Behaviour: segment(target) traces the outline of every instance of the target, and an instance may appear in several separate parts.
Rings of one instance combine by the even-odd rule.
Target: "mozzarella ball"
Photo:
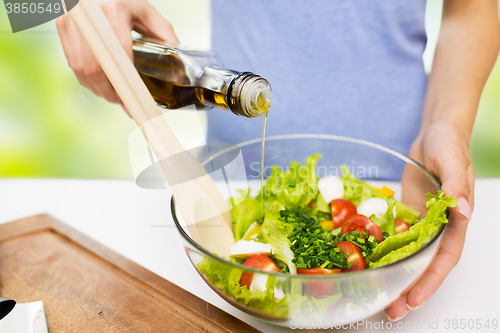
[[[326,202],[329,203],[333,200],[343,198],[344,194],[344,188],[342,180],[338,177],[334,176],[329,176],[323,178],[318,181],[318,187],[319,191]]]
[[[357,209],[357,213],[369,217],[374,214],[377,218],[381,218],[387,211],[388,205],[386,201],[380,198],[370,198],[361,202]],[[393,210],[393,215],[396,216],[396,211],[395,206]]]

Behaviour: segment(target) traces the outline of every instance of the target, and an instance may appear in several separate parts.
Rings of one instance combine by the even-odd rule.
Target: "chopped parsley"
[[[322,228],[316,219],[303,214],[299,214],[288,210],[284,210],[280,212],[282,222],[292,224],[294,227],[293,231],[288,236],[290,243],[290,247],[294,255],[293,263],[300,269],[314,268],[317,267],[332,269],[336,268],[340,269],[353,267],[351,263],[347,264],[347,257],[335,243],[339,241],[339,237],[327,230]]]

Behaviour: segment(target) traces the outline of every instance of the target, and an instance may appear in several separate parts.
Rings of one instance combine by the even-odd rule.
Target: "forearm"
[[[466,1],[462,0],[445,0],[443,8],[443,16],[441,29],[437,44],[432,71],[429,78],[422,122],[421,130],[425,130],[430,123],[441,120],[454,124],[468,139],[471,134],[481,94],[484,86],[497,57],[500,46],[500,28],[498,16],[497,0]]]

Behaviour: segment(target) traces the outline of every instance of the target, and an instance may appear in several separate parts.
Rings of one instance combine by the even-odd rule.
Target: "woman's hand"
[[[474,173],[469,151],[469,142],[482,90],[498,55],[500,44],[500,30],[497,0],[471,1],[444,0],[442,22],[436,49],[432,71],[429,79],[420,132],[410,149],[410,156],[422,164],[442,181],[442,190],[458,199],[458,205],[450,210],[451,214],[448,224],[443,234],[441,245],[436,256],[422,277],[405,293],[385,310],[390,320],[397,320],[421,305],[432,296],[459,260],[464,244],[466,231],[474,203]]]
[[[135,30],[145,36],[157,38],[172,46],[178,45],[179,43],[172,26],[147,0],[101,0],[99,3],[111,26],[132,61],[133,60],[131,31]],[[109,102],[122,104],[120,99],[82,36],[68,15],[64,15],[57,19],[56,24],[61,42],[70,67],[75,74],[80,84],[90,90],[95,94],[104,98]]]
[[[391,321],[399,320],[411,310],[417,309],[437,290],[446,277],[459,261],[464,245],[466,232],[474,203],[474,171],[469,152],[469,137],[453,125],[444,121],[436,121],[423,130],[412,145],[410,152],[410,157],[424,165],[428,171],[437,176],[442,184],[442,190],[458,199],[458,205],[450,209],[450,214],[449,222],[443,233],[441,245],[434,259],[424,274],[412,288],[393,303],[385,312]]]

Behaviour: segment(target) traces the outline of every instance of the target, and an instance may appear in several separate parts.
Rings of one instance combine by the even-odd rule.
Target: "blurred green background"
[[[107,103],[80,86],[67,64],[57,34],[54,21],[24,32],[12,34],[5,10],[0,11],[0,178],[18,177],[29,178],[92,178],[123,179],[132,178],[128,149],[128,138],[135,125],[133,121],[126,117],[120,107]],[[500,177],[500,61],[498,61],[483,94],[471,144],[471,151],[477,177]],[[202,49],[209,48],[210,25],[209,0],[157,0],[152,2],[173,24],[183,44]],[[441,1],[429,0],[427,23],[429,46],[424,57],[426,68],[430,67],[435,40],[438,33]]]

